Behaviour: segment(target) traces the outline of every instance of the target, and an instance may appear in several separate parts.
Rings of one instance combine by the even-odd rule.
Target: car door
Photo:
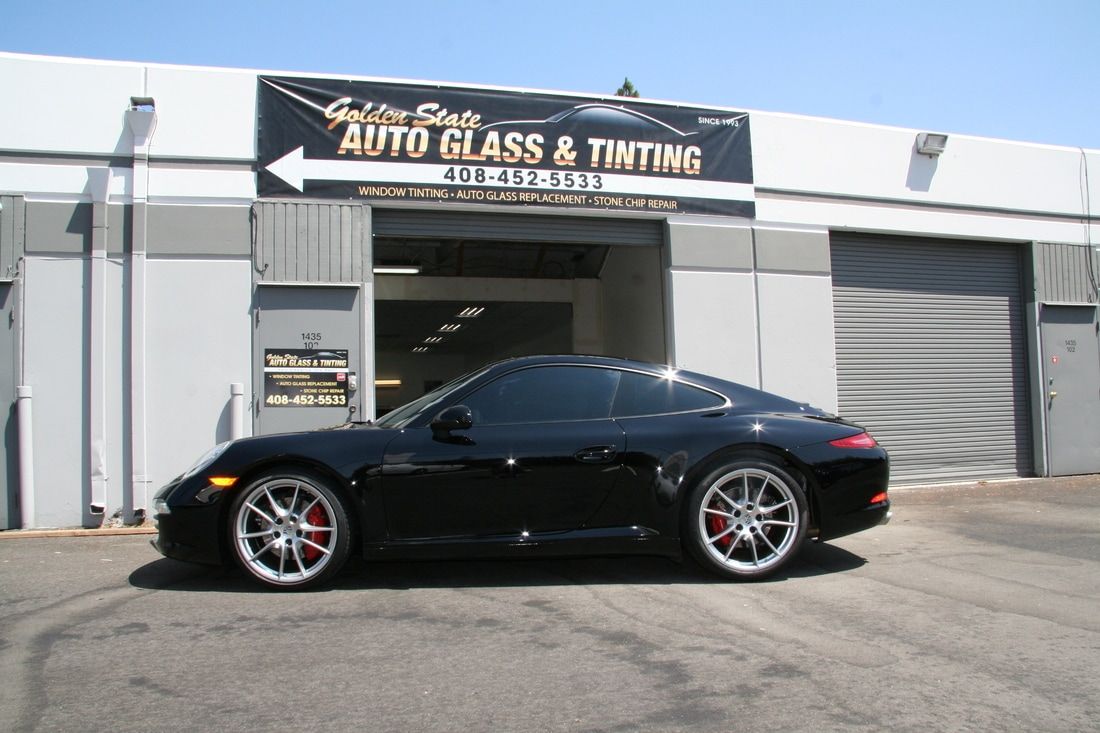
[[[385,502],[388,533],[392,539],[466,538],[499,535],[519,536],[524,524],[524,502],[512,470],[507,464],[508,429],[485,427],[450,435],[436,435],[430,427],[405,428],[387,447],[382,468],[382,488]]]
[[[512,473],[513,480],[524,499],[524,530],[530,533],[566,531],[579,528],[598,510],[614,486],[621,466],[625,439],[621,428],[609,417],[620,374],[618,370],[599,367],[562,364],[525,368],[502,376],[462,400],[472,411],[475,427],[469,434],[477,440],[478,427],[506,430],[499,447],[499,457]]]
[[[619,472],[624,439],[622,431],[609,415],[618,379],[617,370],[567,365],[543,365],[505,374],[460,400],[472,411],[473,426],[441,436],[428,428],[407,429],[387,448],[382,480],[391,537],[398,539],[421,537],[465,537],[563,531],[580,527],[593,515],[613,488]]]

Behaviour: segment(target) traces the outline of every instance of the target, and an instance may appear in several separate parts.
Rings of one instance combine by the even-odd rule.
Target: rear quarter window
[[[725,398],[707,390],[666,378],[634,372],[623,372],[612,410],[612,417],[626,417],[678,413],[723,407],[727,403]]]

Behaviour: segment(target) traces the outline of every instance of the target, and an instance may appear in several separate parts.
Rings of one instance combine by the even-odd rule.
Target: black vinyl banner
[[[258,192],[261,197],[301,197],[569,207],[675,213],[714,214],[754,217],[755,211],[749,123],[746,113],[639,102],[624,98],[597,100],[547,94],[376,82],[260,76],[258,83]]]

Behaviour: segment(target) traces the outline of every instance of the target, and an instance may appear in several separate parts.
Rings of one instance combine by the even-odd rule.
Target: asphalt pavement
[[[1100,731],[1100,476],[893,491],[895,519],[888,525],[826,544],[809,544],[790,569],[768,582],[728,584],[691,565],[649,558],[354,564],[329,591],[280,594],[257,589],[237,573],[162,559],[143,536],[0,537],[0,731],[140,731],[297,729],[343,731],[810,731]]]

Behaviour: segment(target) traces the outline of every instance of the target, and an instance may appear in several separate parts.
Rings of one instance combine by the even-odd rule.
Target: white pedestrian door
[[[1098,339],[1096,306],[1059,306],[1043,305],[1041,313],[1041,333],[1044,362],[1044,397],[1048,420],[1050,474],[1055,476],[1084,474],[1100,472],[1100,350]]]

